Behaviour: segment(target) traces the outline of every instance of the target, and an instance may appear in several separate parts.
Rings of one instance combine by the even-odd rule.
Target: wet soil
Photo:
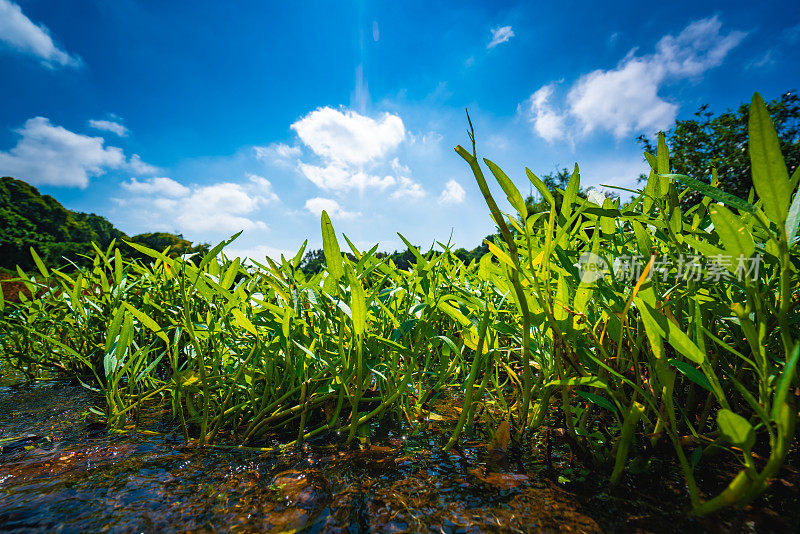
[[[432,428],[411,437],[377,429],[371,444],[353,449],[321,441],[281,454],[245,450],[186,447],[181,435],[135,431],[115,435],[85,415],[99,400],[88,390],[61,382],[51,381],[0,389],[0,532],[154,532],[218,532],[574,532],[797,531],[798,497],[795,480],[781,479],[755,507],[700,521],[685,516],[686,500],[680,477],[669,464],[629,480],[612,490],[605,483],[607,474],[594,474],[570,465],[567,448],[557,446],[550,469],[535,449],[524,456],[492,458],[486,443],[476,439],[449,453],[441,451],[447,435]],[[165,413],[142,426],[164,432],[172,426]]]

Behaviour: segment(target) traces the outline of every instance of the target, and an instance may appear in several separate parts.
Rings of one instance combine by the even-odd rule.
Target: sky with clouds
[[[177,232],[194,241],[216,242],[244,229],[230,252],[262,259],[265,254],[293,253],[307,237],[312,247],[320,247],[319,214],[326,209],[337,228],[363,249],[379,243],[382,250],[404,249],[396,231],[424,247],[439,239],[472,249],[494,227],[468,168],[452,148],[467,143],[465,107],[470,110],[480,154],[498,163],[526,194],[531,189],[523,168],[542,175],[578,162],[584,185],[632,186],[645,164],[635,137],[668,129],[676,119],[688,118],[704,103],[717,113],[737,106],[758,91],[768,100],[798,88],[800,69],[800,4],[789,2],[616,2],[611,5],[593,2],[433,2],[403,1],[308,2],[91,0],[0,0],[0,174],[26,180],[72,209],[101,214],[129,234],[151,231]]]

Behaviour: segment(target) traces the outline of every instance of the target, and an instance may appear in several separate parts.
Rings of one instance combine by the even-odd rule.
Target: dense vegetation
[[[632,464],[642,470],[653,455],[671,451],[683,474],[694,514],[709,514],[727,506],[748,504],[766,489],[795,443],[797,364],[800,357],[797,230],[800,219],[799,171],[789,176],[776,131],[761,97],[755,94],[748,114],[749,155],[755,192],[748,201],[689,176],[671,173],[670,155],[664,135],[647,158],[651,168],[645,187],[630,201],[581,196],[578,166],[556,195],[528,168],[526,174],[543,203],[527,202],[504,172],[488,159],[478,160],[473,133],[471,150],[455,147],[472,171],[501,235],[478,260],[465,264],[447,247],[424,254],[407,242],[415,261],[402,269],[392,259],[353,247],[344,255],[327,213],[321,214],[324,268],[314,274],[300,269],[305,244],[293,259],[247,266],[222,254],[225,241],[197,259],[173,257],[135,243],[130,244],[150,261],[127,261],[113,244],[95,253],[90,266],[75,273],[49,268],[33,254],[38,273],[21,278],[39,297],[6,307],[0,323],[0,341],[4,363],[29,376],[55,371],[76,376],[106,399],[97,412],[114,429],[132,428],[141,410],[163,402],[171,408],[177,430],[200,446],[292,446],[337,430],[347,442],[368,437],[374,421],[416,429],[429,418],[432,398],[454,392],[463,392],[462,410],[447,447],[455,446],[466,429],[507,427],[518,446],[530,446],[532,434],[550,419],[561,423],[574,454],[618,483]],[[718,496],[707,496],[695,478],[695,470],[725,454],[739,459],[742,469]],[[507,219],[499,210],[484,176],[486,167],[497,181],[517,214]],[[689,209],[680,201],[694,191],[703,196]]]
[[[129,237],[102,216],[72,211],[65,208],[55,199],[48,195],[41,195],[37,189],[23,181],[3,176],[0,180],[0,268],[12,270],[17,266],[27,271],[35,268],[33,259],[29,251],[32,246],[47,266],[63,265],[66,260],[77,265],[87,265],[86,257],[95,254],[92,242],[105,249],[115,240],[120,243],[124,257],[144,259],[138,252],[122,243],[122,239],[135,242],[162,251],[169,245],[171,255],[201,252],[207,250],[208,246],[203,244],[195,246],[181,236],[167,233],[147,233]]]
[[[735,112],[730,110],[715,116],[708,109],[707,105],[701,106],[692,119],[678,120],[665,137],[671,154],[671,162],[674,172],[695,177],[706,183],[710,183],[712,169],[716,169],[721,190],[742,198],[747,199],[752,187],[750,159],[747,149],[749,105],[743,102]],[[781,150],[785,157],[789,173],[793,173],[800,164],[800,99],[796,93],[788,91],[772,101],[766,103],[767,109],[775,125]],[[702,192],[689,191],[682,198],[683,206],[690,207],[702,201]],[[656,149],[644,135],[637,138],[644,150],[653,153]],[[647,180],[647,176],[642,176],[641,181]]]

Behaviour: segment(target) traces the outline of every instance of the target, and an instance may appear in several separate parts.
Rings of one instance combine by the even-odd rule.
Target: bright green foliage
[[[224,257],[222,242],[201,257],[177,258],[135,243],[129,245],[148,260],[127,261],[113,248],[96,248],[91,265],[70,274],[41,264],[37,275],[17,274],[40,297],[6,306],[0,321],[0,360],[31,377],[50,371],[71,374],[104,394],[106,420],[113,429],[131,428],[139,411],[152,403],[168,403],[179,431],[199,444],[219,446],[222,438],[252,447],[274,439],[287,447],[335,430],[348,440],[369,439],[369,423],[380,419],[415,431],[427,422],[431,401],[447,390],[463,390],[463,406],[447,447],[455,446],[464,432],[492,426],[499,419],[509,421],[513,440],[528,447],[531,433],[551,420],[563,421],[572,448],[581,460],[619,481],[632,461],[644,466],[651,451],[671,447],[683,473],[695,514],[748,504],[765,490],[793,445],[797,411],[794,392],[800,355],[798,247],[790,241],[793,199],[740,198],[717,194],[715,184],[700,185],[701,201],[684,211],[676,183],[697,183],[670,173],[670,156],[663,136],[654,154],[645,155],[652,168],[646,187],[629,202],[606,199],[601,206],[582,197],[577,167],[556,195],[530,171],[526,173],[545,201],[533,211],[505,173],[485,159],[490,174],[484,174],[471,132],[472,150],[456,148],[473,173],[501,235],[487,242],[480,260],[465,263],[448,247],[424,253],[403,239],[413,260],[404,269],[374,251],[359,251],[344,237],[353,254],[343,254],[334,227],[325,213],[321,221],[325,266],[314,272],[301,270],[303,247],[293,259],[249,265]],[[744,467],[719,496],[703,501],[693,473],[698,462],[712,461],[720,450],[736,456]],[[759,195],[769,196],[779,172],[768,121],[761,113],[753,137],[764,145],[766,163],[755,156],[753,168],[768,167],[755,181]],[[517,213],[507,219],[492,196],[486,177],[495,178]],[[710,266],[734,255],[733,261],[760,258],[759,270],[740,273],[736,264]],[[588,257],[604,276],[590,276],[575,267]],[[639,272],[627,278],[623,265],[640,253]],[[705,274],[684,276],[694,260],[705,266]]]
[[[80,265],[87,265],[86,256],[94,255],[93,242],[105,249],[115,240],[128,239],[154,249],[163,250],[169,245],[172,255],[190,254],[207,250],[207,245],[194,246],[182,237],[167,233],[154,233],[142,234],[129,238],[102,216],[71,211],[65,208],[51,196],[40,194],[38,190],[23,181],[4,176],[0,181],[0,268],[13,269],[18,266],[27,271],[37,268],[35,260],[30,254],[31,246],[36,250],[44,264],[48,266],[62,265],[65,259]],[[122,253],[127,257],[144,258],[125,245]]]
[[[667,134],[666,138],[670,151],[671,167],[675,173],[687,175],[707,184],[711,181],[712,168],[718,172],[721,191],[746,199],[753,184],[751,168],[751,158],[748,148],[748,129],[750,104],[744,103],[737,108],[715,115],[708,110],[708,105],[702,106],[691,119],[678,120]],[[800,99],[796,92],[786,92],[773,100],[765,103],[766,110],[774,122],[780,146],[780,151],[786,159],[786,166],[790,175],[800,169]],[[704,192],[690,188],[681,200],[685,207],[690,207],[700,202]],[[646,137],[642,136],[638,140],[644,150],[653,154],[655,149]]]

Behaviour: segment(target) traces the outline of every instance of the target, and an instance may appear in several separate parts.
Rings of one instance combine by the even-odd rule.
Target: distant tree
[[[316,274],[322,271],[325,267],[325,262],[324,251],[321,249],[317,249],[313,250],[308,250],[304,255],[298,268],[308,275]]]
[[[556,206],[556,212],[560,213],[561,208],[563,201],[563,193],[573,173],[566,168],[561,169],[539,177],[544,184],[553,195]],[[549,206],[545,200],[538,195],[535,198],[532,192],[525,200],[529,216],[533,214],[549,210]],[[587,198],[588,190],[580,186],[578,196],[582,198]]]
[[[710,182],[712,168],[716,168],[722,190],[747,200],[752,183],[748,143],[748,129],[749,103],[744,103],[735,111],[729,110],[717,116],[708,110],[708,104],[701,106],[692,119],[678,120],[666,136],[673,172],[688,175],[706,183]],[[767,108],[775,124],[782,150],[790,173],[794,172],[800,163],[800,99],[796,93],[790,91],[767,103]],[[702,194],[690,190],[682,201],[688,208],[702,200]],[[655,153],[656,147],[643,135],[636,140],[648,152]],[[641,176],[639,180],[645,180],[647,176]]]
[[[53,197],[41,194],[37,189],[26,182],[9,177],[2,177],[0,181],[0,268],[13,269],[18,265],[25,270],[31,270],[35,268],[30,252],[32,246],[47,266],[60,266],[69,261],[79,266],[87,263],[86,256],[93,255],[92,241],[102,248],[107,248],[115,238],[122,252],[127,258],[139,258],[141,254],[121,242],[127,235],[102,216],[72,211],[65,208]],[[131,240],[160,251],[170,244],[170,255],[189,254],[208,250],[208,244],[194,245],[179,235],[164,233],[152,233],[135,236]]]
[[[146,233],[136,235],[130,238],[129,241],[142,245],[160,252],[169,247],[168,256],[175,257],[191,254],[207,252],[209,245],[204,243],[194,246],[180,234],[174,234],[162,232]],[[125,247],[127,254],[132,257],[143,260],[149,260],[149,256],[144,255],[131,247]]]

